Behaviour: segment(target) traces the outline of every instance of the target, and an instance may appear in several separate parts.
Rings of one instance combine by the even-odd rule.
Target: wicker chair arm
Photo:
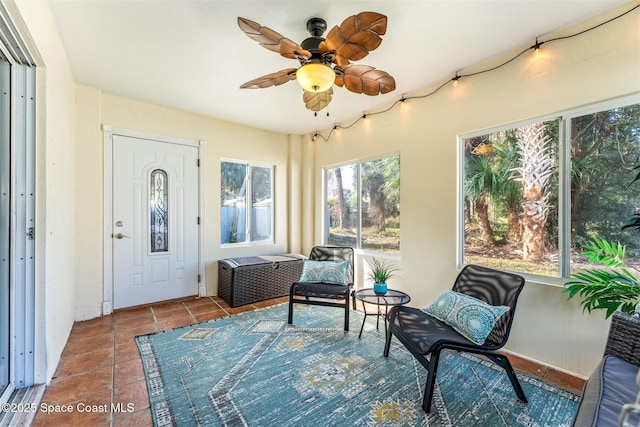
[[[613,316],[606,345],[604,355],[611,354],[636,366],[640,366],[640,317],[619,312],[615,312]]]

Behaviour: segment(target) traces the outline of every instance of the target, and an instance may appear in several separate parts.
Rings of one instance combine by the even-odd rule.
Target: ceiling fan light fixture
[[[330,67],[321,63],[308,63],[300,67],[296,72],[296,78],[299,85],[307,92],[323,92],[329,89],[334,83],[336,75],[334,70]]]

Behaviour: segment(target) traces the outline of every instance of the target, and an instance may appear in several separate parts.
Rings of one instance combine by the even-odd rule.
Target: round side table
[[[376,328],[379,328],[379,317],[383,315],[385,327],[385,337],[387,333],[387,315],[389,307],[408,304],[411,300],[410,295],[398,290],[390,289],[383,295],[376,294],[372,288],[365,288],[356,291],[354,295],[356,299],[365,303],[372,304],[377,306],[377,313],[367,313],[365,304],[363,304],[364,316],[359,335],[360,340],[367,316],[373,315],[377,316]],[[382,306],[386,307],[382,313]]]

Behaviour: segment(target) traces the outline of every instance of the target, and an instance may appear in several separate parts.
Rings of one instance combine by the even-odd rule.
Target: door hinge
[[[197,167],[200,167],[200,159],[197,159]]]
[[[34,227],[29,227],[26,234],[28,239],[29,240],[34,240],[35,236],[35,232]]]
[[[198,215],[197,220],[197,224],[200,225],[200,218]]]
[[[198,274],[198,283],[202,282],[201,281],[201,276],[202,275]]]

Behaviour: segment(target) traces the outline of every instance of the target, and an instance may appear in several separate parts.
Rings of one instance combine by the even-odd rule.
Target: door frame
[[[198,174],[198,215],[200,219],[198,230],[198,295],[202,297],[206,296],[206,284],[204,254],[205,241],[204,237],[204,193],[205,161],[205,142],[156,135],[135,131],[113,128],[109,125],[103,125],[104,161],[104,220],[103,241],[104,245],[103,296],[102,314],[107,315],[113,313],[113,246],[112,241],[113,227],[113,136],[116,135],[149,140],[162,143],[184,145],[198,148],[199,167]]]

